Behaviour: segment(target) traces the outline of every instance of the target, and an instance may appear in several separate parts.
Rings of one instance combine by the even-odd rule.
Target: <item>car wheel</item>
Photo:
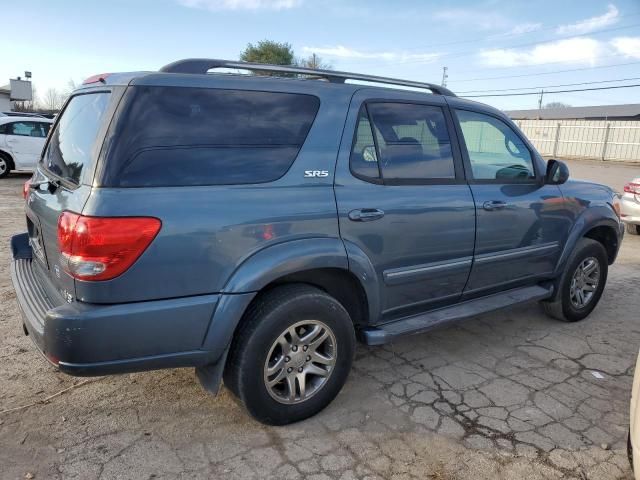
[[[626,226],[626,230],[629,234],[636,235],[640,235],[640,225],[633,224],[629,223],[627,223]]]
[[[542,302],[542,306],[545,312],[552,317],[567,322],[572,322],[581,320],[588,316],[598,303],[606,284],[608,269],[607,253],[602,244],[592,239],[582,238],[577,244],[567,263],[566,269],[559,282],[559,290],[556,300],[552,302]]]
[[[2,178],[6,177],[9,173],[12,167],[12,164],[10,158],[4,154],[0,153],[0,178]]]
[[[350,371],[355,349],[355,334],[350,315],[338,301],[326,293],[314,287],[296,284],[277,287],[265,293],[253,303],[247,312],[233,340],[224,374],[225,385],[241,400],[251,415],[259,421],[271,425],[284,425],[305,419],[319,412],[333,400],[344,384]]]

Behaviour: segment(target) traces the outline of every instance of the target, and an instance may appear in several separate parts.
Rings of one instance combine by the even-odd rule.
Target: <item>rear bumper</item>
[[[43,355],[62,371],[73,375],[90,376],[168,368],[211,365],[219,359],[230,342],[231,335],[216,335],[208,330],[222,296],[216,294],[165,300],[109,305],[100,305],[77,302],[68,303],[56,289],[39,263],[30,257],[27,235],[18,235],[12,239],[14,258],[11,267],[11,275],[26,330]],[[228,298],[223,304],[234,304],[239,311],[238,301],[249,301],[238,294],[231,303]],[[216,311],[216,324],[224,323],[224,308]]]
[[[640,225],[640,202],[636,201],[632,196],[625,194],[621,199],[621,213],[622,215],[621,220],[626,223]]]

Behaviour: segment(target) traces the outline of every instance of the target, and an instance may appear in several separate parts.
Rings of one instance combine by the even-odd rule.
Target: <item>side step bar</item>
[[[422,333],[437,327],[470,317],[501,309],[510,306],[533,301],[543,300],[552,296],[553,292],[553,285],[547,286],[531,286],[514,289],[484,297],[471,300],[425,313],[413,316],[375,327],[368,327],[358,332],[359,339],[368,345],[382,345],[402,336]]]

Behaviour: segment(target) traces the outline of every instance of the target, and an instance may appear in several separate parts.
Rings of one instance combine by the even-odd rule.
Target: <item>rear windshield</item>
[[[111,95],[107,92],[78,95],[72,98],[65,108],[52,134],[43,157],[42,161],[46,169],[58,176],[76,184],[80,184],[83,172],[91,169],[94,160],[96,139]]]
[[[197,88],[132,86],[118,115],[119,120],[109,136],[106,160],[103,165],[102,185],[117,187],[184,186],[259,183],[273,181],[284,175],[296,157],[307,136],[319,107],[319,98],[310,95]]]

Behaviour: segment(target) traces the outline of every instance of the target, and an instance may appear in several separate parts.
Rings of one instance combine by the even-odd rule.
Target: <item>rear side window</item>
[[[379,166],[383,179],[388,180],[427,181],[455,179],[455,169],[451,143],[443,110],[437,106],[401,103],[371,103],[361,110],[351,160],[351,169],[354,174],[374,179],[380,178],[375,167]]]
[[[49,141],[42,161],[46,169],[54,174],[75,184],[80,184],[83,171],[91,168],[94,160],[94,150],[98,133],[103,121],[105,112],[108,106],[110,93],[105,92],[100,93],[83,94],[72,97],[62,113]]]
[[[165,87],[135,87],[131,88],[111,139],[104,168],[102,183],[106,186],[130,187],[216,185],[261,183],[275,180],[284,175],[295,159],[307,136],[319,107],[319,99],[313,95],[197,88]]]

